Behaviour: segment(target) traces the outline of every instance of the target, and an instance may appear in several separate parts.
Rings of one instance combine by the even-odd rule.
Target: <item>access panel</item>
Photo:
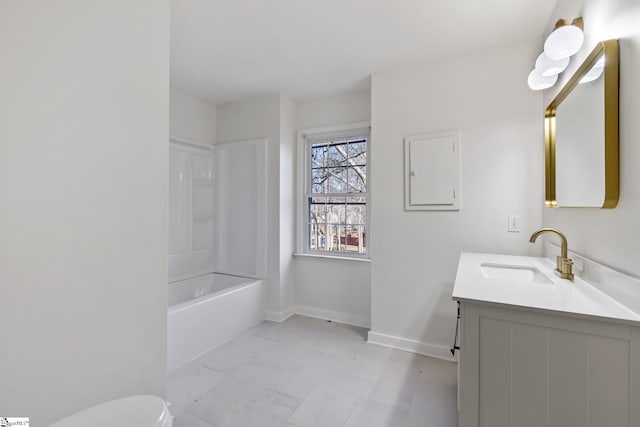
[[[460,174],[460,152],[458,132],[453,131],[434,134],[410,136],[405,138],[405,210],[460,210],[460,192],[459,188]]]

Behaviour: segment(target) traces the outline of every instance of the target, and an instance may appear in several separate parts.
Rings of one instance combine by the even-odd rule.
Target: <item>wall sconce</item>
[[[579,51],[584,41],[584,36],[583,31],[584,25],[582,17],[578,17],[571,22],[565,19],[561,19],[556,22],[554,30],[547,38],[544,44],[544,52],[538,56],[534,68],[528,76],[528,85],[533,90],[543,90],[552,87],[558,79],[558,75],[566,69],[570,61],[570,57]]]
[[[604,70],[605,62],[605,56],[602,56],[579,82],[580,84],[590,82],[595,80],[601,76]]]

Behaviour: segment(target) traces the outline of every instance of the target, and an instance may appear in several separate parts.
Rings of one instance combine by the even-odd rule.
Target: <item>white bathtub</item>
[[[265,313],[265,284],[264,280],[213,273],[169,284],[168,295],[169,306],[168,311],[167,360],[168,370],[172,371],[236,336],[243,331],[263,321]]]

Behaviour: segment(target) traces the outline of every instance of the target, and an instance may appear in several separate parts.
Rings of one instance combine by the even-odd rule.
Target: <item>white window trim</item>
[[[371,232],[370,228],[371,204],[371,171],[370,173],[371,163],[370,155],[371,149],[371,124],[367,121],[324,127],[302,129],[297,132],[296,175],[296,255],[331,259],[360,260],[371,260]],[[305,243],[306,235],[305,195],[309,177],[307,172],[308,166],[306,155],[306,135],[329,134],[339,134],[340,132],[360,129],[369,128],[367,143],[367,198],[368,202],[367,207],[367,220],[366,224],[367,238],[368,245],[366,254],[338,253],[325,254],[321,252],[308,250]]]

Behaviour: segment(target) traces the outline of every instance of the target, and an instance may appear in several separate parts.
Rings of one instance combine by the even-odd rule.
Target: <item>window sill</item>
[[[336,256],[317,254],[294,252],[294,257],[308,258],[325,259],[345,261],[351,261],[371,263],[371,258],[358,257],[340,256]]]

